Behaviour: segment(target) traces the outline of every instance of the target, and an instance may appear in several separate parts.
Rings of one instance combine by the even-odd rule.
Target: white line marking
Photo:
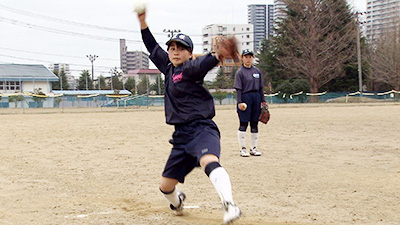
[[[192,209],[196,208],[200,208],[200,206],[183,206],[183,208]]]

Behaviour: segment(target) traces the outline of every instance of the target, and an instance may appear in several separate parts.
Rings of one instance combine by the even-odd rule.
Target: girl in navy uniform
[[[256,156],[261,156],[261,152],[257,149],[258,137],[258,119],[261,112],[261,107],[265,105],[264,93],[263,92],[264,85],[262,75],[259,69],[253,66],[254,56],[253,52],[246,48],[242,53],[242,59],[243,63],[235,75],[235,88],[237,92],[237,111],[240,123],[238,133],[238,137],[240,148],[240,155],[243,157],[248,157],[251,155]],[[251,139],[250,155],[249,153],[246,148],[246,131],[249,123],[250,123]]]
[[[150,59],[165,76],[165,107],[166,123],[174,126],[175,130],[170,141],[173,146],[162,175],[160,186],[160,190],[170,203],[170,208],[180,214],[183,208],[183,202],[187,196],[175,186],[179,183],[183,183],[185,176],[200,165],[213,184],[222,202],[224,214],[224,223],[229,223],[239,218],[242,213],[233,201],[231,184],[228,172],[219,164],[220,150],[220,131],[212,119],[215,115],[213,98],[203,85],[204,78],[208,71],[217,65],[220,57],[228,56],[228,49],[221,48],[215,55],[209,54],[192,60],[193,44],[189,36],[182,34],[177,34],[166,43],[168,47],[167,53],[159,46],[149,29],[145,20],[146,13],[138,14],[141,28],[142,38],[146,47],[150,54]]]

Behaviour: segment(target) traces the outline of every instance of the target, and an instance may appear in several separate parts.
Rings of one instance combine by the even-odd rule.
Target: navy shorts
[[[246,103],[247,107],[245,111],[241,111],[237,105],[237,110],[240,122],[258,122],[258,119],[261,112],[261,100],[260,93],[258,92],[250,92],[242,95],[242,102]]]
[[[187,124],[179,125],[175,125],[175,130],[173,134],[173,138],[169,141],[173,146],[169,157],[166,163],[162,176],[164,177],[176,179],[183,184],[185,176],[191,172],[196,167],[200,166],[199,162],[201,157],[206,154],[211,154],[216,155],[219,159],[220,155],[220,133],[216,124],[210,119],[202,119],[193,121]]]

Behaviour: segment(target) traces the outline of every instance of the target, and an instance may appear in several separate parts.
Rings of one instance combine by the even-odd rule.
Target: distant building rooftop
[[[15,81],[30,81],[34,80],[39,81],[57,81],[59,80],[57,76],[53,73],[46,67],[43,65],[20,64],[19,64],[0,64],[0,80]]]

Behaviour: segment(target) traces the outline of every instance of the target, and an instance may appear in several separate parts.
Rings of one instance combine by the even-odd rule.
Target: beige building
[[[120,67],[122,71],[126,74],[131,70],[140,69],[148,69],[149,67],[149,56],[147,53],[140,51],[128,51],[127,48],[125,39],[120,39]]]
[[[213,38],[220,36],[235,36],[238,42],[238,48],[240,52],[244,49],[254,49],[254,35],[253,24],[213,24],[204,27],[202,31],[203,53],[212,52],[213,42]]]

